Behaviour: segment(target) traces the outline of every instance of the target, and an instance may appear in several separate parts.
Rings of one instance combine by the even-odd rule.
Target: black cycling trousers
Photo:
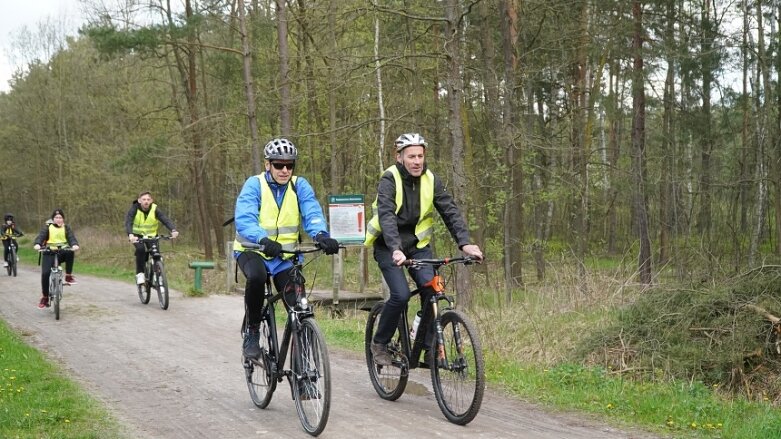
[[[15,240],[7,239],[4,240],[2,240],[4,248],[4,252],[3,257],[4,261],[8,261],[10,250],[11,243],[13,242],[18,252],[18,245]]]
[[[146,244],[142,242],[136,242],[133,244],[135,248],[136,273],[144,273],[145,269],[146,257],[147,253],[146,252]]]
[[[391,252],[385,245],[374,245],[374,257],[390,290],[390,295],[383,308],[373,340],[375,343],[386,344],[390,341],[397,327],[402,312],[409,300],[411,291],[402,267],[397,266],[393,261]],[[407,271],[419,289],[432,280],[434,275],[433,267],[428,266],[410,267]],[[434,257],[430,248],[426,246],[406,254],[408,259],[429,259]]]
[[[262,318],[261,313],[265,296],[265,287],[268,276],[269,275],[262,257],[257,253],[249,251],[244,251],[237,259],[237,263],[246,278],[245,291],[244,295],[247,323],[247,327],[257,327],[260,323]],[[290,278],[288,271],[283,271],[272,277],[277,291],[281,291],[287,285]]]

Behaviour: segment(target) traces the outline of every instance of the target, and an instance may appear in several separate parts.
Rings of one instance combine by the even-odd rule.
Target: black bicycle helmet
[[[267,143],[264,148],[264,155],[266,160],[297,160],[297,150],[294,144],[285,138],[276,138]]]
[[[14,221],[14,215],[10,213],[6,213],[4,217],[4,221]]]

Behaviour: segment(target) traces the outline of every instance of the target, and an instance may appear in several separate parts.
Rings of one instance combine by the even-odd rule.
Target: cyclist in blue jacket
[[[283,137],[269,141],[264,148],[265,172],[247,179],[236,201],[235,214],[236,239],[234,243],[234,256],[246,279],[245,291],[246,331],[243,342],[244,357],[258,358],[260,354],[259,341],[259,329],[267,276],[271,275],[277,291],[292,291],[290,271],[293,266],[289,259],[289,255],[281,254],[282,249],[293,250],[299,241],[299,226],[328,254],[336,254],[340,244],[328,234],[326,220],[321,206],[310,183],[303,177],[293,175],[298,153],[293,143]],[[262,245],[263,249],[245,249],[242,243],[256,243]]]

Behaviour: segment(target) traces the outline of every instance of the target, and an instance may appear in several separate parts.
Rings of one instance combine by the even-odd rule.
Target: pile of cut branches
[[[583,340],[576,351],[576,360],[605,367],[612,373],[630,375],[639,379],[652,380],[696,380],[727,391],[745,394],[748,398],[781,403],[781,280],[781,266],[765,266],[714,286],[699,285],[695,288],[651,289],[630,306],[618,313],[615,323]]]

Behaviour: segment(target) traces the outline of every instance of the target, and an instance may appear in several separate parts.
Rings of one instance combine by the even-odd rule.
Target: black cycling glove
[[[275,258],[275,257],[279,256],[282,250],[282,245],[279,243],[268,238],[269,237],[263,237],[258,243],[263,246],[262,253],[271,258]]]
[[[335,254],[339,252],[339,243],[338,241],[323,234],[321,234],[314,237],[319,246],[324,252],[327,255],[331,255]]]

